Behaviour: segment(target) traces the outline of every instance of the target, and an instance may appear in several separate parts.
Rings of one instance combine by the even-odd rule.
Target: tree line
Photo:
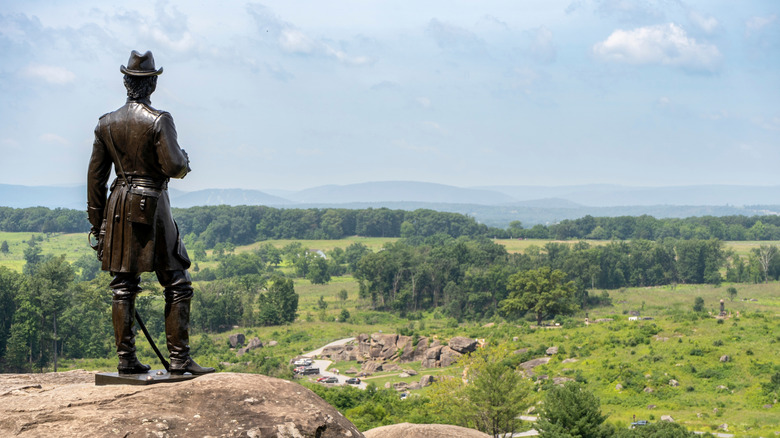
[[[487,318],[495,314],[507,316],[532,312],[539,323],[544,316],[570,313],[579,308],[609,302],[608,293],[596,294],[597,290],[681,284],[719,284],[724,281],[756,283],[780,278],[780,259],[775,246],[763,245],[755,249],[746,257],[725,249],[723,242],[715,239],[616,241],[601,245],[592,245],[583,241],[571,244],[550,242],[541,247],[532,246],[522,253],[508,254],[505,247],[485,238],[452,238],[443,234],[424,239],[408,239],[385,245],[382,251],[366,254],[359,261],[353,276],[359,281],[361,297],[370,300],[375,309],[395,311],[403,315],[437,308],[458,320]],[[566,290],[557,299],[555,293],[545,295],[547,302],[519,298],[526,287],[536,290],[532,297],[554,290],[541,290],[539,285],[557,285]],[[508,304],[513,293],[517,294],[513,304]],[[522,278],[530,272],[536,277]]]
[[[537,224],[527,228],[519,221],[512,221],[507,228],[489,227],[466,215],[423,209],[411,211],[384,208],[348,209],[334,208],[284,209],[261,206],[226,206],[222,205],[173,209],[181,234],[189,237],[189,242],[201,242],[208,250],[220,243],[243,245],[270,239],[339,239],[347,236],[382,237],[427,237],[437,234],[445,234],[453,237],[468,236],[472,237],[552,239],[561,240],[641,240],[661,241],[666,239],[687,240],[704,240],[713,239],[733,241],[756,240],[780,240],[780,216],[711,216],[661,219],[646,215],[641,216],[599,217],[588,216],[547,225]],[[84,211],[35,207],[18,209],[0,206],[0,231],[25,232],[87,232],[90,227]]]

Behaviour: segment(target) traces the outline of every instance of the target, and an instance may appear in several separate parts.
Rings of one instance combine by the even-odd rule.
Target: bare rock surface
[[[452,425],[399,423],[397,424],[379,427],[369,430],[364,433],[366,438],[451,438],[455,437],[462,438],[490,438],[488,434],[475,430]]]
[[[460,336],[455,337],[451,338],[448,344],[450,348],[462,354],[463,354],[475,351],[477,347],[477,340],[469,338]]]
[[[77,370],[61,373],[0,375],[0,436],[57,436],[80,437],[109,436],[168,437],[200,436],[247,437],[363,437],[361,433],[335,409],[306,388],[291,382],[254,374],[220,373],[202,376],[189,381],[141,386],[94,386],[94,372]]]

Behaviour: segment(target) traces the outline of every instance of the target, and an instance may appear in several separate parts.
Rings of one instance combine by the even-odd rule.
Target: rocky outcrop
[[[477,346],[477,342],[475,339],[459,336],[450,339],[448,346],[453,350],[459,353],[463,354],[472,352],[476,350]]]
[[[259,338],[256,337],[249,341],[249,342],[247,346],[239,349],[237,352],[237,355],[240,356],[251,350],[257,349],[263,347],[263,343],[261,342]]]
[[[453,350],[450,346],[446,346],[441,349],[440,353],[439,362],[439,366],[443,367],[447,367],[455,363],[462,355],[460,352]]]
[[[0,436],[57,436],[80,437],[109,436],[173,437],[180,436],[213,436],[359,438],[363,436],[345,417],[311,391],[295,383],[253,374],[217,373],[182,382],[139,386],[94,386],[94,373],[79,370],[62,373],[0,375],[0,396],[3,402],[0,408]]]
[[[245,341],[245,335],[242,333],[236,333],[238,334],[233,334],[229,336],[228,341],[231,348],[235,348],[243,346]]]
[[[451,425],[433,424],[420,424],[400,423],[397,424],[379,427],[366,431],[364,434],[366,438],[451,438],[455,437],[462,438],[488,438],[491,436],[476,430]]]
[[[393,334],[376,333],[371,335],[362,334],[356,337],[354,341],[343,345],[325,347],[320,356],[337,362],[348,361],[364,362],[363,367],[364,371],[374,372],[375,363],[383,364],[386,371],[400,369],[397,365],[387,363],[393,361],[404,363],[419,361],[426,368],[444,367],[452,365],[464,354],[475,351],[478,345],[476,340],[464,337],[453,337],[445,347],[437,340],[430,340],[426,337],[421,337],[415,346],[413,337]]]

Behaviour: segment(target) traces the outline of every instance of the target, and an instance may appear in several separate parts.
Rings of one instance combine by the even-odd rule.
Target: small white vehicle
[[[307,367],[311,365],[313,363],[311,359],[307,358],[303,358],[296,360],[294,363],[294,365],[299,366],[303,366]]]

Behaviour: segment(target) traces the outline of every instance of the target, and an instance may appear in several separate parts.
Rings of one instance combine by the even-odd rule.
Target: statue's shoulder
[[[149,105],[145,104],[141,106],[145,109],[145,110],[156,118],[158,118],[163,115],[168,113],[168,112],[161,110],[159,110]]]

